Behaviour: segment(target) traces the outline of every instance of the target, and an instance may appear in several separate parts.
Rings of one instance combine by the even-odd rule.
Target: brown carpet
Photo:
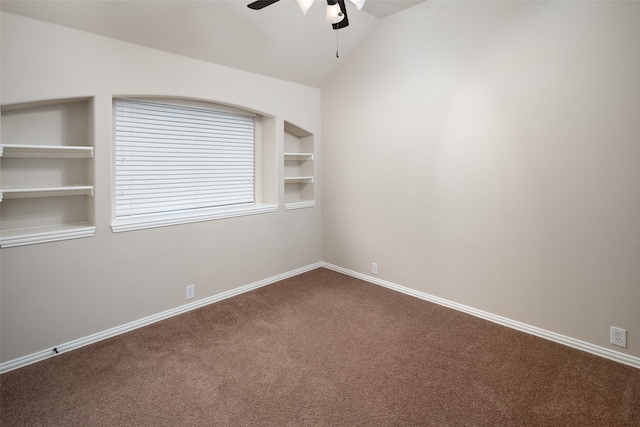
[[[230,299],[1,375],[1,420],[5,426],[485,426],[640,426],[640,374],[639,370],[519,332],[325,269],[318,269]]]

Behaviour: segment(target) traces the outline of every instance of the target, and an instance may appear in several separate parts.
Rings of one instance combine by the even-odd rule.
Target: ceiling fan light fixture
[[[338,23],[344,19],[344,15],[341,10],[339,5],[336,0],[329,0],[327,6],[326,15],[325,19],[327,23],[334,24]]]
[[[359,10],[361,10],[366,1],[367,0],[350,0],[350,2],[354,4],[357,8]]]
[[[308,10],[312,5],[314,1],[315,0],[296,0],[297,3],[303,13],[305,16]]]

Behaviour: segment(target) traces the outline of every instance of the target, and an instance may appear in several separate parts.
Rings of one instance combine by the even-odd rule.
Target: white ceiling
[[[320,88],[334,73],[340,65],[381,19],[427,0],[368,0],[360,12],[349,1],[346,1],[350,26],[337,32],[324,22],[324,0],[318,0],[304,16],[294,0],[282,0],[257,12],[245,6],[253,0],[134,0],[121,1],[111,0],[80,1],[76,0],[2,0],[0,6],[3,11],[17,14],[198,59]],[[340,57],[336,58],[337,45]]]

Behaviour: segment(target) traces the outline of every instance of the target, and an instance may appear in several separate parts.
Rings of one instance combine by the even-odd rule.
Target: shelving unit
[[[1,248],[93,236],[95,232],[93,221],[93,187],[91,178],[93,167],[92,161],[94,153],[91,133],[92,100],[84,98],[15,105],[2,106],[2,144],[0,148],[0,221],[0,244]]]
[[[290,123],[285,122],[284,143],[284,172],[285,206],[286,210],[311,207],[315,206],[315,190],[314,186],[315,174],[315,169],[314,136],[310,133]]]

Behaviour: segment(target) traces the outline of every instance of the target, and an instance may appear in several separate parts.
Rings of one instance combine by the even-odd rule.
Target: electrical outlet
[[[625,348],[627,347],[627,330],[611,326],[610,329],[610,340],[611,344]]]
[[[378,264],[376,263],[372,263],[372,274],[377,275],[378,273]]]
[[[187,300],[192,299],[195,297],[195,285],[190,285],[186,287],[186,298]]]

